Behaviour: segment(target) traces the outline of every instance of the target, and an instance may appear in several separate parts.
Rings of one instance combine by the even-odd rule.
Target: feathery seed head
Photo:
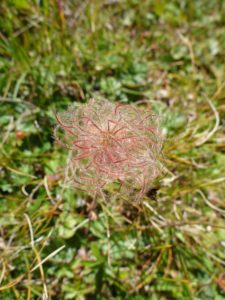
[[[123,185],[129,184],[133,189],[136,188],[140,190],[140,195],[143,195],[150,186],[151,182],[159,174],[159,169],[157,160],[161,150],[162,140],[159,124],[159,118],[147,107],[140,108],[136,105],[115,104],[106,100],[102,101],[97,101],[92,99],[87,103],[77,108],[70,107],[67,111],[56,114],[58,124],[55,130],[55,140],[61,145],[72,151],[72,157],[68,165],[68,177],[69,183],[90,193],[102,191],[106,184],[118,181]]]

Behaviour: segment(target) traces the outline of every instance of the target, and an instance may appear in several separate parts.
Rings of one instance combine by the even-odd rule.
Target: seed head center
[[[103,146],[112,146],[114,143],[113,139],[111,135],[112,134],[104,134],[102,138],[101,143]]]

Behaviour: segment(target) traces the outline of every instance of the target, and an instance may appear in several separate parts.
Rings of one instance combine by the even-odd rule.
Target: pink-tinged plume
[[[67,111],[56,114],[58,124],[55,130],[55,136],[56,142],[71,151],[72,155],[67,168],[67,180],[74,186],[93,194],[92,192],[101,193],[107,184],[117,182],[124,186],[129,186],[129,189],[136,190],[140,198],[151,186],[151,182],[159,174],[158,158],[160,153],[162,142],[158,116],[152,112],[146,104],[138,106],[113,103],[106,100],[102,101],[97,101],[92,98],[89,102],[77,108],[70,107]]]

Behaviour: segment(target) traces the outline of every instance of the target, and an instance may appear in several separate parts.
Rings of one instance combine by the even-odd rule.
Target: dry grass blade
[[[212,101],[207,98],[207,102],[208,102],[215,116],[215,124],[212,130],[203,133],[201,138],[196,142],[196,146],[200,146],[207,142],[215,133],[218,129],[220,121],[219,113],[218,112],[212,102]]]

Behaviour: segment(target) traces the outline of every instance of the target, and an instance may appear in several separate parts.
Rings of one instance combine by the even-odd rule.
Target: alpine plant
[[[98,101],[91,99],[86,104],[82,104],[78,107],[69,107],[66,111],[56,114],[56,119],[58,124],[55,129],[55,139],[57,143],[71,152],[66,170],[66,182],[77,188],[84,190],[90,194],[102,194],[108,184],[119,183],[120,187],[127,187],[131,193],[135,193],[138,197],[142,197],[151,186],[152,182],[160,172],[158,160],[160,154],[162,143],[162,136],[159,124],[159,117],[144,103],[133,105],[113,103],[106,100]]]

